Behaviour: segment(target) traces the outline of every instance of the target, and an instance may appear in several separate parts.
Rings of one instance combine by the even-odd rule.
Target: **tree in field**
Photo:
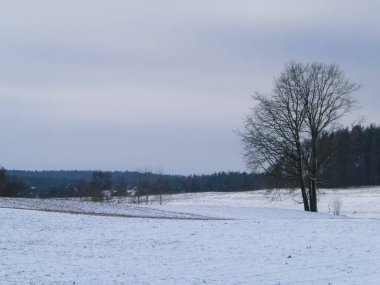
[[[310,144],[310,149],[308,150],[307,163],[307,168],[309,175],[310,185],[309,189],[310,193],[310,206],[312,211],[317,211],[317,179],[318,173],[325,160],[328,156],[323,157],[319,156],[318,141],[325,130],[332,129],[338,125],[340,119],[355,108],[355,101],[350,94],[360,89],[360,85],[350,82],[346,77],[341,69],[336,65],[311,64],[304,67],[308,79],[306,83],[308,92],[304,97],[304,101],[306,112],[306,124],[308,132]]]
[[[29,194],[27,193],[30,188],[30,186],[28,185],[23,181],[17,178],[12,177],[8,177],[6,169],[2,167],[0,167],[0,197],[24,197]]]
[[[274,87],[271,96],[256,95],[254,99],[258,102],[245,119],[243,129],[239,134],[244,148],[244,156],[249,167],[254,170],[265,173],[283,181],[289,181],[290,185],[296,185],[300,186],[305,211],[317,212],[317,179],[320,168],[328,156],[328,151],[324,157],[319,154],[318,141],[323,132],[333,129],[342,117],[353,109],[355,104],[351,94],[359,89],[359,85],[349,81],[337,65],[327,65],[319,63],[307,64],[291,62],[285,68],[278,78],[274,80]]]
[[[114,184],[114,188],[118,196],[124,195],[126,194],[127,186],[128,186],[125,181],[125,179],[121,176],[120,176],[116,178]]]
[[[111,172],[95,171],[92,173],[92,177],[87,187],[87,191],[94,201],[101,201],[103,200],[103,196],[102,192],[105,190],[111,190],[112,186],[112,181]]]
[[[6,172],[5,168],[1,167],[0,168],[0,197],[3,196],[7,196],[6,193],[6,189],[7,179]]]

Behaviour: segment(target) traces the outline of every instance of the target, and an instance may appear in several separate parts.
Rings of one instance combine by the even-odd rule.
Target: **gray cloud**
[[[250,96],[256,91],[270,92],[273,79],[289,60],[333,62],[339,64],[353,80],[364,84],[357,96],[362,108],[345,121],[348,122],[365,113],[368,122],[379,122],[377,84],[380,68],[379,54],[380,22],[378,15],[380,4],[376,1],[265,1],[180,1],[71,1],[57,2],[39,0],[35,1],[14,1],[4,4],[0,12],[0,121],[0,131],[7,136],[0,143],[1,164],[9,168],[89,168],[114,169],[161,168],[165,171],[175,173],[210,172],[220,170],[244,170],[239,141],[233,131],[241,126],[241,119],[252,103]]]

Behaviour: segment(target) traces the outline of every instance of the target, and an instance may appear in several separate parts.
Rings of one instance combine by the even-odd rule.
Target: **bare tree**
[[[271,96],[256,95],[254,99],[258,102],[245,119],[243,131],[239,132],[244,148],[244,156],[249,167],[256,171],[263,172],[274,177],[298,183],[301,191],[305,211],[317,211],[316,188],[317,174],[323,159],[318,162],[318,150],[317,141],[322,132],[330,127],[354,107],[354,102],[350,95],[354,91],[358,90],[359,86],[346,80],[343,73],[336,65],[326,65],[317,63],[304,65],[300,63],[291,62],[274,82],[274,87]]]
[[[355,105],[355,101],[351,95],[354,92],[360,90],[360,85],[349,81],[346,77],[338,65],[326,65],[319,63],[314,63],[303,66],[306,79],[305,84],[305,94],[303,97],[306,113],[306,118],[305,122],[307,126],[309,137],[310,147],[306,161],[308,170],[310,185],[310,206],[312,211],[317,212],[317,178],[319,169],[324,162],[327,156],[323,157],[319,156],[318,141],[324,130],[331,130],[338,126],[339,120],[345,115],[354,109]]]
[[[166,185],[165,185],[166,183],[164,178],[162,169],[159,169],[156,174],[158,175],[158,179],[156,180],[154,184],[154,188],[153,193],[154,191],[154,197],[153,201],[155,201],[159,203],[159,205],[163,205],[163,195],[165,191]]]
[[[303,145],[302,140],[306,132],[304,123],[306,115],[302,99],[303,89],[303,70],[301,65],[294,65],[284,71],[279,78],[274,81],[273,95],[269,98],[262,95],[257,95],[253,98],[257,101],[257,105],[251,109],[251,113],[246,117],[243,132],[239,133],[243,142],[245,158],[249,167],[256,171],[263,172],[276,178],[283,180],[298,181],[301,190],[305,212],[310,210],[307,193],[305,179],[305,171],[303,155]]]
[[[7,180],[6,172],[5,168],[4,168],[0,166],[0,197],[3,196],[7,196],[6,193],[6,188],[5,190],[6,186]]]
[[[112,177],[110,172],[96,171],[95,170],[92,174],[92,178],[87,187],[87,191],[88,193],[91,197],[93,201],[103,201],[105,197],[103,191],[112,189]]]

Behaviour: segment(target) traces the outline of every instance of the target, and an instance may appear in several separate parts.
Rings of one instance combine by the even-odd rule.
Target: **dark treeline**
[[[321,169],[321,174],[320,179],[321,183],[320,187],[343,187],[373,185],[380,185],[380,128],[373,125],[366,127],[358,125],[350,129],[341,129],[331,133],[324,133],[319,142],[321,151],[327,151],[331,153],[327,162],[323,169]]]
[[[130,190],[136,190],[144,194],[155,194],[159,192],[163,194],[174,193],[221,191],[229,192],[234,191],[244,191],[264,188],[266,178],[256,174],[249,174],[245,172],[220,172],[209,175],[194,175],[188,176],[160,174],[149,172],[131,172],[127,171],[123,172],[119,171],[108,172],[96,171],[31,171],[9,170],[6,172],[8,181],[23,181],[22,187],[10,189],[5,192],[3,190],[3,196],[28,197],[68,197],[97,196],[99,190],[113,190],[113,195],[125,195]]]
[[[256,190],[272,187],[275,182],[277,187],[285,187],[292,186],[288,183],[278,184],[278,182],[259,174],[240,172],[220,172],[209,175],[194,175],[188,176],[159,174],[150,172],[126,172],[116,171],[112,172],[90,171],[25,171],[0,169],[0,196],[29,197],[70,197],[93,196],[99,195],[99,190],[113,190],[113,195],[126,195],[131,190],[138,191],[137,194],[173,193],[204,192],[212,191],[219,192],[226,192]],[[328,188],[371,185],[380,185],[380,128],[373,125],[365,127],[359,125],[349,129],[340,129],[336,131],[323,134],[319,142],[322,157],[329,157],[321,172],[319,187]]]

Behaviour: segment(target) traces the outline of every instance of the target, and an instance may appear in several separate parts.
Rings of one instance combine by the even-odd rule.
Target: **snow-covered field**
[[[288,196],[283,196],[281,201],[268,202],[263,192],[182,194],[164,197],[165,205],[127,205],[125,199],[116,200],[106,203],[96,203],[74,200],[0,199],[0,284],[223,284],[380,284],[380,274],[380,193],[380,188],[364,188],[334,191],[326,190],[320,192],[320,213],[305,213],[296,201]],[[338,217],[328,213],[337,198],[342,202],[342,216]]]

